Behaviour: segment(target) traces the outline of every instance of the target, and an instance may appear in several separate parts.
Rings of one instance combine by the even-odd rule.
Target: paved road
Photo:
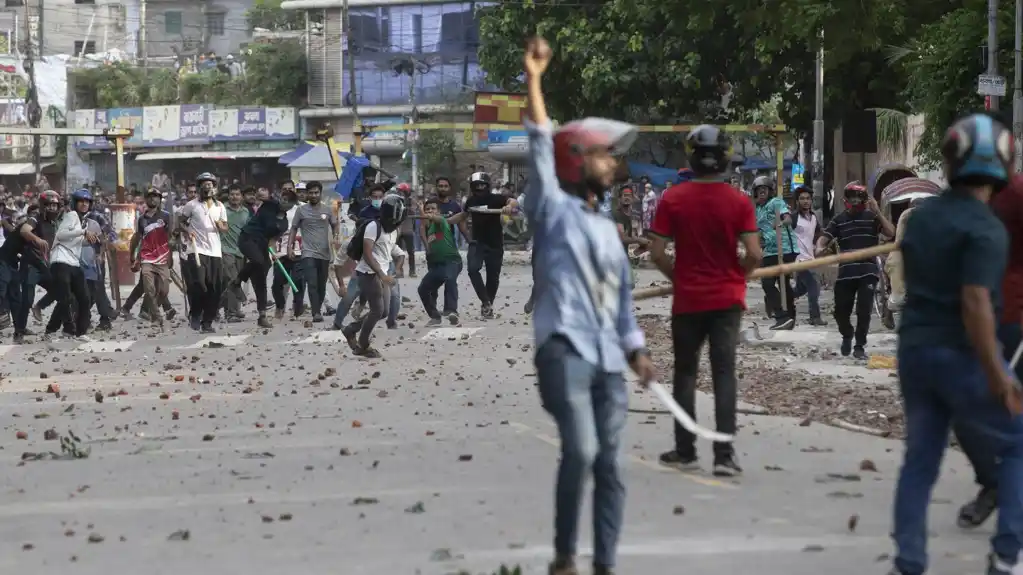
[[[266,331],[249,324],[223,326],[220,341],[193,334],[181,325],[158,337],[130,322],[120,322],[110,344],[38,344],[4,349],[0,402],[2,478],[0,501],[0,573],[64,574],[167,573],[435,574],[492,572],[502,563],[520,563],[526,573],[541,573],[550,555],[553,478],[557,457],[557,434],[538,402],[530,353],[531,331],[520,309],[528,294],[528,268],[508,268],[495,321],[477,321],[478,307],[463,274],[463,325],[427,331],[420,307],[406,303],[408,317],[399,329],[376,332],[383,360],[354,359],[332,334],[319,335],[293,320]],[[900,443],[780,418],[743,416],[739,453],[748,473],[739,481],[719,481],[706,474],[682,474],[657,467],[657,454],[669,446],[670,419],[634,413],[629,420],[625,457],[629,498],[620,561],[620,573],[721,573],[754,571],[767,575],[858,575],[886,571],[891,496],[901,450]],[[981,573],[989,530],[964,535],[953,526],[956,506],[973,492],[970,474],[960,454],[950,454],[932,509],[933,574]],[[23,452],[59,451],[58,442],[43,438],[48,429],[79,434],[91,451],[88,459],[21,461]],[[641,304],[643,313],[666,313],[666,300]],[[706,421],[712,405],[704,396],[698,408]],[[859,471],[864,459],[873,461],[878,472]],[[652,405],[649,397],[635,393],[636,405]],[[855,534],[847,528],[853,514],[860,516]],[[414,293],[414,280],[405,279],[406,296]],[[643,271],[641,285],[655,278]],[[60,397],[45,388],[59,385]]]

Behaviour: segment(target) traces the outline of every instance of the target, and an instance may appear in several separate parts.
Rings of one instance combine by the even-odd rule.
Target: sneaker
[[[201,327],[201,322],[200,317],[194,316],[189,318],[189,325],[191,329],[195,331],[199,331]]]
[[[119,313],[121,318],[126,320],[130,320],[134,317],[129,308],[122,308]]]
[[[780,318],[768,329],[773,330],[793,330],[795,323],[795,319],[791,317],[783,317],[785,318]]]
[[[20,345],[24,344],[25,334],[23,333],[15,333],[13,336],[12,343],[16,345]]]
[[[413,271],[409,273],[409,277],[412,278],[417,278],[418,276],[419,275],[415,272]]]
[[[446,313],[448,321],[450,325],[454,326],[459,324],[459,315],[455,312],[451,312],[447,314]]]
[[[165,318],[168,322],[169,321],[173,320],[177,313],[175,309],[172,308],[165,311]]]
[[[230,315],[228,315],[226,319],[227,323],[238,323],[243,322],[245,318],[242,316],[234,314]]]
[[[957,521],[957,526],[962,529],[973,529],[982,525],[993,513],[998,508],[997,499],[997,489],[989,488],[982,488],[975,499],[962,506],[959,511]]]
[[[867,354],[862,346],[856,345],[852,353],[853,358],[860,360],[868,360],[869,358]]]
[[[42,341],[50,343],[55,343],[63,341],[63,337],[60,333],[56,332],[47,332],[41,337]]]
[[[1014,567],[1018,566],[1020,563],[1013,564],[1006,560],[992,553],[988,557],[988,567],[986,575],[1012,575],[1016,572],[1018,572]]]
[[[95,329],[98,331],[108,331],[112,330],[112,324],[107,320],[100,322]]]
[[[257,327],[264,328],[268,329],[272,328],[272,324],[265,314],[260,314],[257,320]]]
[[[356,324],[351,324],[341,330],[345,338],[347,343],[354,354],[358,355],[359,349],[357,338],[357,331],[351,328]]]
[[[398,326],[396,322],[392,322],[388,321],[386,324],[387,329],[397,329]]]
[[[852,351],[852,338],[843,338],[841,345],[840,352],[843,357],[846,357],[850,355]]]
[[[372,347],[367,346],[367,347],[354,352],[355,355],[363,357],[370,359],[378,359],[382,357],[380,353]]]
[[[231,317],[234,317],[242,320],[246,319],[246,315],[244,312],[240,311],[235,311],[230,314]]]
[[[484,319],[490,319],[494,317],[494,312],[491,304],[482,304],[481,314]]]
[[[827,326],[827,322],[819,317],[811,318],[808,322],[809,325],[819,327]]]
[[[201,333],[207,334],[211,334],[216,333],[216,331],[212,324],[213,323],[202,323],[200,327]]]
[[[42,314],[42,308],[37,304],[32,306],[31,310],[31,314],[34,320],[41,323],[43,319]]]
[[[93,339],[86,335],[82,335],[74,337],[74,340],[81,343],[89,343],[93,341]]]
[[[332,316],[336,314],[336,309],[329,305],[325,305],[325,312],[323,312],[327,315]]]
[[[659,460],[660,464],[668,467],[687,472],[700,470],[698,458],[695,453],[682,455],[676,450],[671,450],[660,455]]]
[[[573,558],[558,558],[549,564],[548,571],[548,575],[579,575],[579,572],[575,566]]]
[[[315,323],[322,323],[324,320],[323,316],[319,313],[314,313],[312,316],[312,322]]]
[[[143,310],[139,312],[138,316],[139,320],[146,321],[151,321],[151,317],[149,313],[148,312]]]
[[[719,477],[734,477],[742,474],[742,469],[738,464],[734,455],[727,455],[715,456],[713,468],[713,475]]]
[[[282,308],[276,308],[275,311],[275,319],[279,320],[283,318],[285,314],[285,310]]]
[[[439,316],[434,318],[430,318],[426,324],[427,327],[433,327],[438,326],[442,324],[442,320]]]

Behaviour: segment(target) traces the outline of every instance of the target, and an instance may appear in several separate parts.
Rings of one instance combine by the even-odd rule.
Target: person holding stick
[[[774,181],[769,176],[758,176],[753,183],[753,193],[756,203],[756,222],[761,235],[761,243],[763,254],[763,267],[796,261],[799,252],[790,211],[786,202],[774,193],[775,187]],[[796,319],[792,275],[786,274],[780,277],[765,277],[761,281],[767,303],[768,310],[774,313],[775,322],[769,329],[776,330],[790,330],[794,328]]]
[[[522,207],[534,235],[534,278],[536,294],[534,324],[538,386],[543,406],[558,425],[561,452],[555,494],[555,557],[549,568],[550,575],[574,575],[580,513],[586,478],[594,474],[594,528],[593,574],[607,575],[613,572],[623,518],[625,489],[618,460],[627,413],[628,392],[623,372],[631,366],[645,387],[656,378],[645,340],[633,314],[628,262],[615,223],[595,211],[596,202],[613,183],[619,160],[615,157],[628,149],[637,136],[634,125],[594,117],[567,123],[554,132],[546,108],[541,82],[553,52],[543,38],[530,39],[524,57],[528,101],[524,123],[530,141],[529,184]]]
[[[198,175],[199,197],[188,202],[178,214],[182,220],[178,223],[183,227],[188,247],[188,258],[182,267],[188,270],[187,275],[191,281],[188,285],[188,295],[190,311],[190,327],[203,333],[215,333],[213,322],[217,314],[223,289],[221,234],[227,230],[227,216],[223,204],[215,199],[217,178],[208,172]]]
[[[840,264],[834,288],[834,315],[842,337],[841,354],[846,357],[852,352],[854,359],[868,360],[865,347],[873,310],[875,292],[880,272],[876,258]],[[829,243],[836,241],[840,252],[852,251],[877,246],[880,242],[880,233],[892,239],[896,234],[895,228],[881,212],[875,199],[869,196],[865,187],[856,180],[845,185],[846,210],[833,218],[817,242],[818,255],[823,255]],[[851,318],[855,307],[857,322],[854,332]]]
[[[162,209],[162,193],[154,188],[150,188],[146,195],[146,209],[138,216],[136,229],[129,247],[132,257],[132,272],[140,272],[145,294],[143,307],[149,310],[151,320],[162,330],[165,326],[159,303],[165,301],[168,297],[170,282],[170,270],[171,250],[170,245],[171,215]]]
[[[1001,291],[1010,249],[1007,231],[989,204],[1008,183],[1013,159],[1012,133],[988,115],[974,114],[957,121],[946,134],[940,147],[949,188],[917,208],[907,225],[901,245],[907,295],[898,330],[897,366],[906,424],[905,453],[895,493],[893,539],[897,548],[892,574],[919,575],[927,570],[927,510],[938,476],[952,421],[974,432],[979,444],[985,446],[997,461],[999,519],[987,565],[987,575],[1007,575],[1020,572],[1023,543],[1023,403],[1019,382],[1008,368],[997,335]]]
[[[239,235],[238,244],[239,250],[245,258],[245,262],[240,273],[234,281],[234,286],[239,288],[243,282],[249,281],[254,291],[258,313],[257,325],[262,328],[271,328],[272,324],[267,315],[268,311],[274,307],[267,303],[267,276],[272,264],[269,246],[279,238],[288,233],[289,227],[287,212],[298,203],[295,190],[287,189],[281,192],[279,202],[271,198],[262,201],[256,212],[244,225]]]
[[[767,258],[762,252],[758,223],[753,207],[745,196],[722,180],[728,166],[730,145],[724,132],[717,127],[705,125],[698,127],[687,136],[686,145],[689,163],[696,176],[693,180],[672,187],[664,193],[650,231],[651,258],[662,274],[673,281],[672,334],[675,359],[673,395],[680,408],[694,416],[700,350],[708,339],[714,394],[717,431],[735,435],[737,401],[736,351],[739,340],[740,321],[745,308],[747,275]],[[662,465],[686,471],[699,469],[694,435],[676,423],[674,449],[659,456]],[[731,443],[714,443],[713,474],[720,476],[736,476],[742,473]],[[685,247],[676,250],[674,264],[665,251],[668,240]],[[757,188],[766,196],[770,186],[761,185]],[[736,245],[740,243],[746,252],[739,256]]]

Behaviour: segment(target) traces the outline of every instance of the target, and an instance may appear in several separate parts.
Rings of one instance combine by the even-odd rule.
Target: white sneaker
[[[93,341],[91,337],[84,335],[77,336],[75,339],[78,342],[84,343],[88,343]]]

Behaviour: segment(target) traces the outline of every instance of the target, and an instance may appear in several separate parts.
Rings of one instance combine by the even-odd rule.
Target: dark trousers
[[[427,262],[428,270],[417,289],[425,310],[430,318],[436,319],[441,317],[436,305],[439,289],[444,286],[444,314],[457,313],[458,299],[457,279],[462,270],[462,262],[460,259],[447,262]]]
[[[267,277],[271,263],[266,240],[250,235],[242,233],[239,238],[238,246],[246,260],[235,282],[238,286],[245,281],[249,281],[254,291],[258,310],[260,314],[264,313],[267,307]]]
[[[302,271],[302,259],[294,260],[285,256],[278,259],[292,279],[298,291],[293,294],[293,309],[296,314],[303,310],[305,283],[304,275]],[[292,289],[276,264],[273,268],[273,278],[271,290],[277,310],[284,310],[286,306],[286,293],[291,293]]]
[[[21,305],[21,285],[17,265],[12,265],[4,261],[0,261],[0,326],[3,326],[7,321],[8,314],[13,318],[17,313]]]
[[[834,315],[840,333],[844,339],[851,339],[855,337],[855,346],[865,346],[870,325],[876,286],[878,278],[874,276],[865,276],[858,278],[836,280],[834,288]],[[854,331],[851,318],[855,307],[857,324]]]
[[[719,432],[735,435],[736,428],[737,390],[736,365],[736,351],[742,310],[738,307],[727,309],[674,315],[672,319],[672,335],[675,360],[673,394],[675,400],[683,409],[696,418],[695,403],[700,353],[704,342],[709,340],[709,354],[714,395],[716,427]],[[676,422],[674,428],[676,452],[684,456],[696,456],[695,436]],[[715,457],[733,454],[732,443],[715,443],[713,447]]]
[[[46,333],[54,333],[63,326],[65,332],[70,335],[81,336],[87,332],[90,321],[90,311],[91,303],[88,289],[84,275],[80,267],[59,263],[53,263],[50,267],[53,278],[54,294],[56,298],[56,305],[46,326]]]
[[[123,309],[130,311],[139,300],[143,299],[145,295],[144,286],[141,273],[137,283],[128,297],[123,303]],[[169,301],[169,297],[165,297],[161,300],[160,305],[165,312],[171,311],[173,308]],[[189,284],[188,280],[183,278],[182,281],[187,287]],[[151,315],[154,310],[148,310],[144,308],[142,309]],[[45,296],[40,302],[40,306],[45,307],[43,303]]]
[[[794,301],[795,297],[792,274],[783,276],[769,277],[763,278],[761,282],[765,295],[768,310],[773,310],[777,312],[776,319],[796,318]],[[764,256],[762,263],[763,267],[779,265],[778,255],[772,256]],[[785,284],[785,308],[782,309],[779,277],[784,278]],[[795,261],[797,254],[783,254],[782,263],[790,263]]]
[[[244,256],[237,256],[232,254],[222,253],[222,266],[224,290],[221,300],[221,304],[227,316],[235,316],[241,314],[241,306],[245,299],[245,295],[241,287],[241,282],[235,282],[240,274],[245,260]]]
[[[499,280],[503,262],[503,247],[496,248],[476,242],[472,242],[469,247],[467,257],[467,271],[474,290],[480,301],[485,304],[493,304],[499,285]],[[481,271],[484,266],[486,267],[486,281],[484,281]]]
[[[330,261],[316,258],[301,258],[301,272],[304,277],[312,314],[319,315],[324,301],[330,268]]]
[[[407,261],[410,275],[416,275],[415,244],[415,236],[412,232],[400,234],[398,238],[398,246],[408,254],[406,260]]]
[[[96,306],[100,319],[101,323],[108,324],[118,316],[112,305],[107,294],[102,276],[99,279],[93,280],[86,280],[91,300]]]
[[[21,284],[21,302],[14,319],[15,334],[24,334],[27,329],[27,321],[34,302],[35,291],[37,285],[42,285],[48,294],[53,291],[52,276],[48,267],[38,267],[25,263],[21,263],[19,271],[19,277]]]
[[[203,255],[190,254],[182,267],[189,270],[187,275],[191,281],[188,285],[189,312],[193,319],[198,317],[203,324],[212,324],[216,317],[223,289],[222,274],[222,258]]]
[[[810,270],[805,270],[796,274],[796,281],[794,298],[799,298],[805,295],[808,300],[809,315],[811,319],[820,319],[819,297],[820,293],[820,286],[814,272]]]

